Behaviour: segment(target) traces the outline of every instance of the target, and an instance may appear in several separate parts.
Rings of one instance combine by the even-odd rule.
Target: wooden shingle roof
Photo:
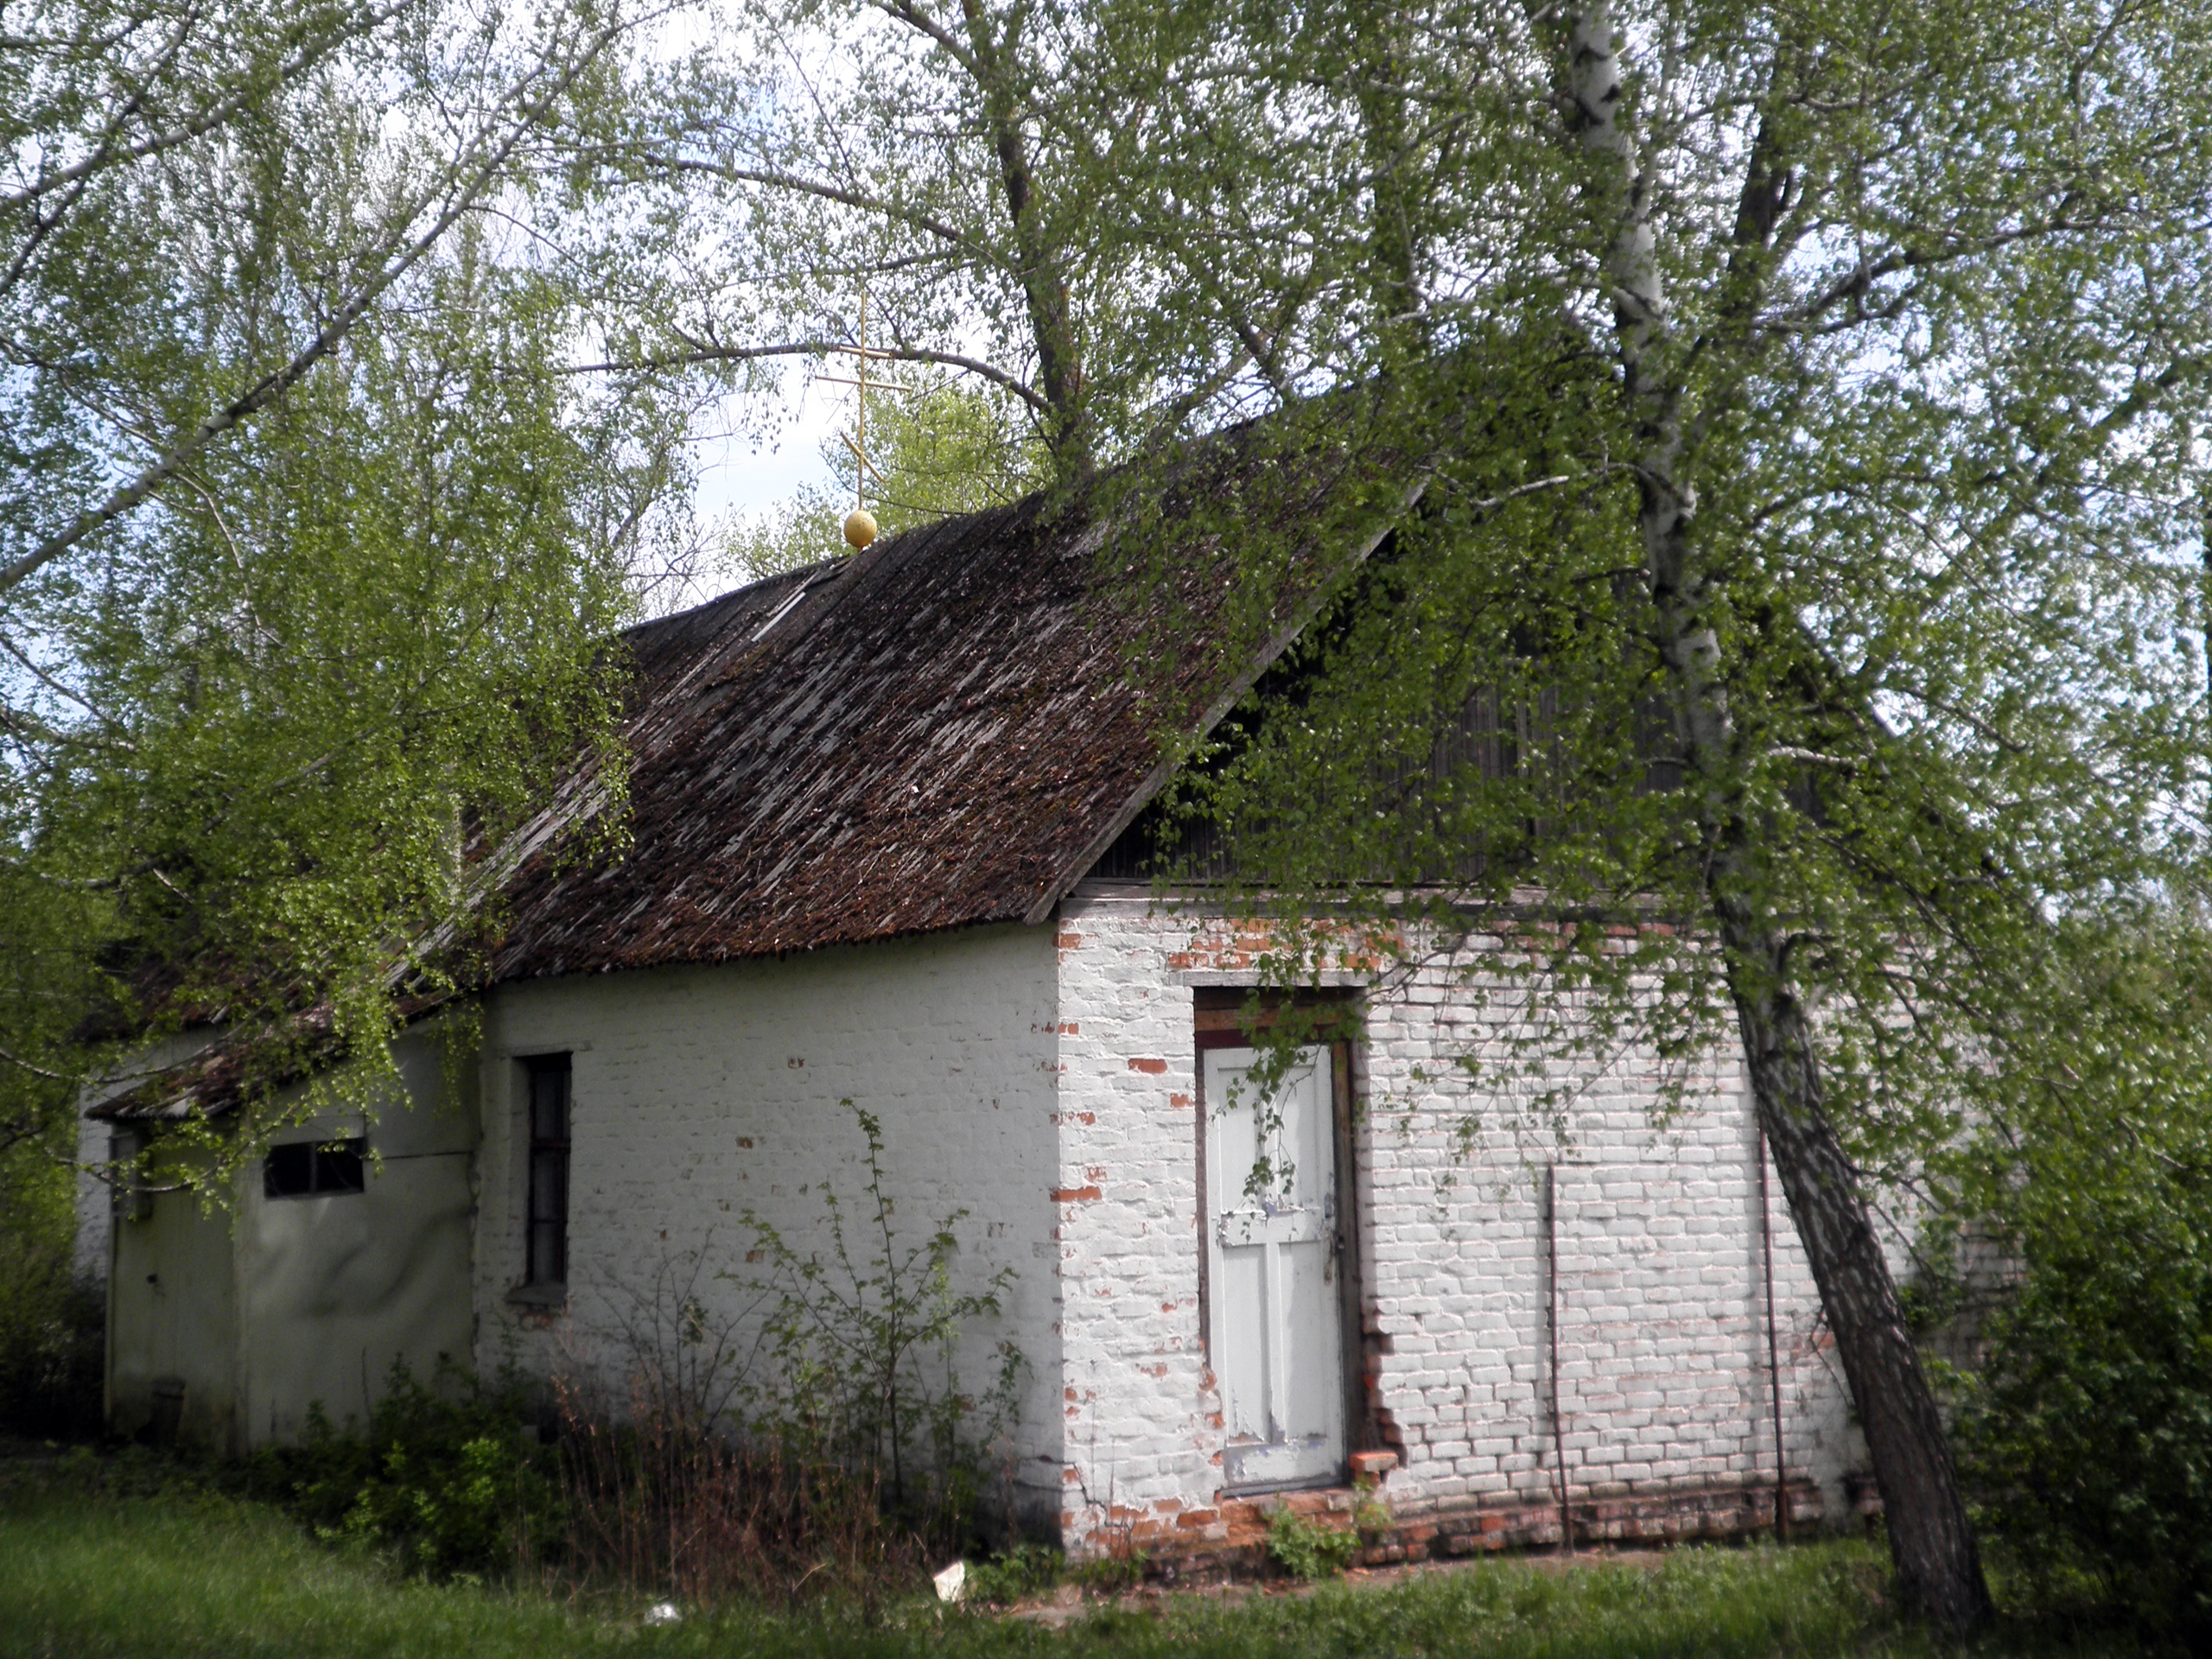
[[[1052,511],[1044,497],[912,530],[856,556],[765,580],[623,635],[631,677],[623,735],[627,806],[618,854],[589,855],[580,830],[613,798],[587,760],[562,783],[546,809],[497,853],[497,943],[474,984],[745,958],[982,924],[1043,919],[1166,779],[1179,741],[1208,730],[1309,621],[1334,575],[1367,557],[1419,488],[1388,461],[1344,448],[1262,444],[1248,430],[1195,445],[1166,476],[1113,480]],[[232,1110],[243,1090],[245,1046],[226,1037],[194,1061],[97,1107],[88,1115],[119,1122]],[[340,1058],[322,1007],[292,1032],[313,1066]],[[1262,575],[1224,536],[1260,537],[1269,551]],[[470,988],[465,983],[409,1004],[410,1019]]]
[[[1305,623],[1327,574],[1363,556],[1381,537],[1383,514],[1344,511],[1348,462],[1259,454],[1232,438],[1205,445],[1171,483],[1141,503],[1103,491],[1096,516],[1072,506],[1048,514],[1043,498],[907,531],[855,556],[765,581],[626,635],[637,671],[628,727],[630,849],[620,858],[561,868],[556,822],[588,792],[572,787],[507,888],[508,928],[491,965],[495,981],[733,959],[989,922],[1042,918],[1163,780],[1167,740],[1209,727]],[[1291,530],[1259,594],[1221,538],[1224,524]]]

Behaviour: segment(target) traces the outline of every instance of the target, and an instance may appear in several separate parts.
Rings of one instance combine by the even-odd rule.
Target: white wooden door
[[[1298,1066],[1264,1102],[1248,1074],[1260,1057],[1249,1047],[1204,1050],[1210,1354],[1226,1418],[1224,1484],[1232,1489],[1296,1484],[1341,1478],[1346,1450],[1332,1052],[1316,1046],[1301,1051]]]

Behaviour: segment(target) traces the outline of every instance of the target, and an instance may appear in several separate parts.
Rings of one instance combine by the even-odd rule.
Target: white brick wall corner
[[[1554,1436],[1536,1166],[1562,1154],[1544,1137],[1515,1133],[1506,1101],[1472,1097],[1448,1061],[1455,1048],[1508,1016],[1501,1002],[1475,1007],[1438,968],[1369,1001],[1354,1139],[1369,1367],[1378,1427],[1403,1458],[1389,1492],[1402,1515],[1454,1500],[1541,1501],[1557,1491],[1556,1443],[1563,1441],[1569,1491],[1591,1497],[1647,1495],[1773,1478],[1774,1454],[1753,1130],[1740,1065],[1732,1055],[1713,1056],[1696,1074],[1687,1111],[1656,1129],[1657,1057],[1630,1052],[1583,1077],[1558,1182],[1560,1421]],[[1134,1529],[1202,1535],[1218,1524],[1222,1424],[1198,1307],[1198,1181],[1192,982],[1248,982],[1259,938],[1191,912],[1160,914],[1146,899],[1096,896],[1065,905],[1058,935],[1059,1229],[1066,1417],[1064,1534],[1071,1548],[1106,1548]],[[1814,1287],[1776,1186],[1775,1264],[1788,1460],[1792,1477],[1818,1478],[1840,1515],[1841,1473],[1857,1457]],[[1478,1125],[1464,1161],[1455,1150],[1468,1113]]]

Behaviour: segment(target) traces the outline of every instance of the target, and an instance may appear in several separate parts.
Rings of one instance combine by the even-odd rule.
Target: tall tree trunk
[[[1614,343],[1637,447],[1640,529],[1659,652],[1697,807],[1711,844],[1707,885],[1750,1071],[1753,1096],[1858,1408],[1884,1503],[1901,1596],[1952,1631],[1967,1635],[1986,1625],[1993,1612],[1942,1421],[1850,1164],[1823,1109],[1816,1044],[1789,975],[1787,934],[1746,793],[1751,758],[1739,753],[1710,575],[1700,561],[1695,442],[1685,438],[1686,364],[1693,354],[1673,337],[1649,196],[1632,138],[1621,119],[1625,86],[1608,4],[1592,0],[1567,18],[1566,86],[1580,142],[1612,175],[1599,194],[1613,216],[1605,260],[1613,296]],[[1768,238],[1788,188],[1763,125],[1749,159],[1731,275],[1744,315],[1753,313]]]
[[[1013,236],[1018,276],[1038,356],[1040,387],[1052,410],[1047,440],[1056,470],[1062,479],[1085,476],[1094,467],[1094,455],[1084,404],[1084,381],[1067,283],[1055,250],[1049,246],[1037,223],[1034,177],[1015,75],[1020,51],[1019,12],[1007,22],[1004,35],[995,34],[981,0],[963,0],[972,66],[1000,168],[1000,182]]]
[[[1413,222],[1413,199],[1407,176],[1413,165],[1406,115],[1407,54],[1402,47],[1406,22],[1384,6],[1353,6],[1350,62],[1361,120],[1363,154],[1370,179],[1370,215],[1366,273],[1377,333],[1384,343],[1386,364],[1396,368],[1424,346],[1423,331],[1415,327],[1422,301],[1416,270],[1417,238]]]
[[[1825,1114],[1817,1055],[1802,1004],[1786,985],[1783,934],[1722,899],[1718,901],[1731,985],[1758,1113],[1810,1265],[1866,1438],[1884,1506],[1900,1599],[1955,1632],[1967,1635],[1985,1627],[1993,1613],[1974,1536],[1961,1497],[1945,1430],[1852,1166]]]

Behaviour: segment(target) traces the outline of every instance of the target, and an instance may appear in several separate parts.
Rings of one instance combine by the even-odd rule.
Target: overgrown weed
[[[1040,1594],[1058,1586],[1068,1569],[1062,1551],[1054,1547],[1031,1541],[1017,1541],[969,1566],[966,1581],[966,1598],[973,1603],[1004,1607]]]
[[[289,1504],[321,1540],[379,1551],[404,1574],[436,1580],[507,1577],[567,1592],[629,1589],[703,1605],[735,1596],[775,1607],[830,1599],[872,1610],[923,1588],[928,1570],[951,1554],[979,1554],[991,1474],[1014,1428],[1023,1357],[1003,1342],[983,1389],[964,1391],[957,1358],[973,1324],[998,1317],[1010,1270],[964,1291],[953,1283],[957,1211],[912,1241],[893,1227],[878,1120],[849,1101],[867,1146],[862,1196],[853,1217],[825,1182],[822,1250],[805,1252],[748,1211],[758,1274],[721,1269],[709,1249],[673,1254],[609,1305],[613,1363],[581,1357],[544,1384],[509,1370],[485,1381],[447,1363],[426,1382],[397,1364],[365,1425],[339,1429],[317,1410],[304,1446],[260,1452],[248,1464],[248,1490]],[[708,1305],[718,1281],[749,1284],[754,1299],[734,1313]],[[1007,1582],[1043,1571],[1041,1556],[1008,1554]]]
[[[1356,1560],[1363,1542],[1357,1531],[1335,1527],[1283,1506],[1272,1515],[1265,1546],[1270,1560],[1294,1577],[1307,1581],[1338,1578]]]

